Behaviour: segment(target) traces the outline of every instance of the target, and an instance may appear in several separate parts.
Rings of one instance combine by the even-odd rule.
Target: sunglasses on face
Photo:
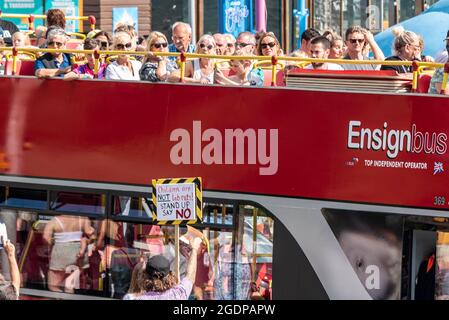
[[[165,48],[169,45],[166,43],[155,43],[151,46],[153,46],[158,49],[162,47]]]
[[[236,47],[241,47],[243,48],[250,45],[254,45],[251,43],[236,43],[236,45],[235,43]]]
[[[117,49],[121,50],[125,49],[125,47],[128,49],[132,47],[132,43],[129,43],[125,44],[117,44],[116,47]]]
[[[234,47],[234,43],[227,43],[227,47],[231,48]]]
[[[106,48],[108,48],[109,44],[107,41],[101,41],[100,43],[100,47],[101,49]]]
[[[366,40],[362,39],[349,39],[350,43],[354,44],[358,42],[358,43],[362,43]]]
[[[210,50],[214,47],[212,45],[208,45],[206,46],[203,42],[201,45],[200,43],[200,48],[205,49],[203,48],[208,48],[206,49]]]
[[[48,46],[56,46],[60,47],[64,45],[64,43],[55,41],[50,41],[49,43],[48,41]]]
[[[261,44],[261,48],[264,49],[269,48],[267,47],[273,48],[276,44],[275,42],[272,42],[268,43],[263,43]]]

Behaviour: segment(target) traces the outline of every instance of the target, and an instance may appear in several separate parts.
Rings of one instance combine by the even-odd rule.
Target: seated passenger
[[[236,40],[235,47],[235,52],[242,52],[247,55],[252,55],[256,54],[256,38],[254,34],[250,32],[246,31],[244,31],[239,34]]]
[[[244,85],[259,86],[263,86],[264,80],[264,76],[263,71],[259,68],[252,68],[252,60],[231,60],[230,63],[231,68],[236,74],[228,77],[224,76],[220,69],[216,69],[215,74],[215,82],[219,84],[230,85],[235,85],[240,86]],[[241,51],[236,51],[233,56],[245,56],[249,54]]]
[[[278,56],[283,55],[283,51],[281,48],[279,41],[273,32],[268,32],[261,35],[257,44],[257,55],[262,56],[271,56],[276,55]]]
[[[195,59],[186,64],[185,75],[185,81],[191,83],[214,84],[214,64],[215,60],[210,58],[198,58],[200,59]],[[214,38],[210,35],[203,35],[199,40],[196,47],[196,53],[203,54],[216,55],[216,44]]]
[[[444,74],[444,68],[437,68],[434,73],[430,81],[430,85],[429,88],[428,93],[433,94],[440,94],[442,87],[443,78]],[[436,63],[447,63],[449,62],[448,51],[446,50],[440,53],[435,60]],[[446,83],[446,88],[444,89],[444,93],[445,95],[449,95],[449,87]],[[449,37],[449,33],[448,31],[448,35]]]
[[[300,48],[292,52],[292,56],[297,57],[309,57],[310,53],[310,42],[312,39],[321,35],[318,31],[313,28],[307,28],[301,35],[301,44]]]
[[[391,56],[385,59],[385,61],[412,61],[421,59],[421,48],[420,37],[415,33],[411,31],[405,31],[403,27],[399,26],[392,29],[392,33],[394,34],[395,38],[393,46],[394,48],[394,56]],[[394,66],[382,65],[380,70],[393,70],[400,74],[413,73],[412,66],[396,65]]]
[[[31,46],[30,39],[28,35],[20,31],[15,33],[12,36],[13,46],[20,47],[22,47]]]
[[[38,77],[63,77],[67,73],[71,71],[71,59],[69,54],[60,52],[54,53],[50,53],[48,52],[36,60],[35,65],[35,75]],[[67,36],[64,30],[60,28],[54,28],[47,32],[47,48],[52,49],[64,49],[67,41]]]
[[[216,54],[219,55],[225,55],[227,50],[227,43],[225,35],[224,35],[220,33],[215,33],[213,36],[214,39],[216,44]]]
[[[233,54],[235,50],[235,45],[236,41],[235,37],[231,34],[226,34],[224,35],[226,40],[227,48],[224,54],[228,56],[233,55]]]
[[[35,45],[36,47],[43,48],[46,46],[46,39],[47,27],[43,26],[37,26],[34,32],[36,38]]]
[[[94,54],[86,54],[87,63],[79,66],[75,68],[64,76],[64,80],[85,79],[94,79],[94,65],[95,61],[94,58]],[[84,50],[95,50],[100,48],[97,41],[90,38],[86,38],[83,46]],[[102,79],[105,77],[106,63],[100,63],[99,66],[97,78]]]
[[[117,60],[108,65],[106,71],[106,79],[117,80],[140,80],[139,71],[142,65],[140,61],[132,60],[129,55],[125,54],[118,56]],[[114,35],[113,40],[113,50],[128,51],[134,50],[135,45],[131,37],[128,33],[123,32],[119,32]]]
[[[152,55],[154,54],[148,54],[145,58],[142,67],[139,72],[141,80],[146,81],[157,82],[162,81],[166,81],[171,73],[178,68],[175,60],[171,60],[167,57]],[[147,46],[146,51],[151,52],[168,52],[168,43],[167,39],[163,33],[156,31],[150,32],[149,38],[147,42]]]
[[[176,52],[174,53],[184,52],[193,53],[195,50],[195,45],[191,44],[192,36],[192,30],[191,26],[187,23],[181,22],[175,22],[172,26],[172,39],[173,43],[168,46],[169,52]],[[176,61],[178,57],[174,56],[171,56],[167,59]]]
[[[344,59],[351,60],[371,60],[366,53],[363,52],[365,45],[369,45],[369,46],[373,52],[374,60],[385,60],[384,54],[374,39],[374,37],[370,31],[363,28],[359,26],[353,26],[347,29],[345,36],[347,48],[347,53]],[[342,64],[343,68],[346,70],[377,70],[380,68],[378,65],[370,64]]]
[[[310,57],[317,59],[328,59],[330,52],[331,42],[324,36],[320,36],[312,39],[310,43]],[[311,64],[305,67],[305,69],[324,70],[344,70],[342,66],[334,63],[324,62],[326,63],[320,62],[312,62]]]
[[[322,35],[325,36],[331,43],[330,53],[328,58],[331,59],[343,59],[346,53],[347,48],[346,47],[341,36],[334,32],[330,31],[327,31]]]
[[[34,48],[31,44],[31,43],[30,39],[28,35],[20,31],[15,33],[12,36],[13,46],[17,47],[26,48]],[[19,53],[17,57],[20,59],[30,59],[34,60],[35,55],[31,53],[27,54],[28,53],[21,53],[23,52]]]
[[[260,37],[257,43],[257,55],[262,56],[283,56],[283,51],[278,40],[273,32],[268,32],[260,35]],[[261,61],[258,65],[265,66],[271,66],[271,61]]]

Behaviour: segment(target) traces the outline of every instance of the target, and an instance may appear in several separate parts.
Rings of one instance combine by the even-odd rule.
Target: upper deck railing
[[[425,68],[444,68],[444,72],[441,92],[439,93],[443,94],[449,78],[449,63],[422,62],[420,61],[397,61],[363,60],[333,59],[326,59],[306,58],[283,56],[230,56],[214,55],[191,53],[155,52],[112,50],[84,50],[62,49],[50,49],[23,47],[0,47],[0,51],[11,51],[13,63],[12,74],[16,74],[16,65],[18,58],[19,52],[30,53],[63,53],[86,54],[93,54],[94,58],[94,75],[97,76],[100,64],[101,57],[105,55],[121,55],[144,56],[150,54],[154,56],[169,56],[178,58],[180,67],[180,82],[184,82],[185,74],[185,65],[187,61],[199,58],[205,58],[214,59],[220,62],[235,60],[246,60],[257,61],[260,63],[267,63],[271,68],[271,86],[276,86],[276,76],[279,69],[280,61],[284,61],[299,65],[307,63],[329,63],[359,65],[364,65],[368,64],[375,65],[398,66],[412,66],[412,92],[417,92],[419,73]]]

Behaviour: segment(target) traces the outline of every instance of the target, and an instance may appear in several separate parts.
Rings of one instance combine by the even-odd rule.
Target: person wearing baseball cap
[[[139,286],[144,292],[140,294],[128,294],[124,296],[123,300],[187,300],[189,297],[195,282],[197,266],[197,257],[200,246],[203,241],[201,237],[196,236],[190,240],[191,252],[187,265],[186,276],[178,283],[176,276],[170,269],[170,261],[162,255],[158,255],[150,256],[146,261],[145,266],[142,266],[143,270],[139,274]]]

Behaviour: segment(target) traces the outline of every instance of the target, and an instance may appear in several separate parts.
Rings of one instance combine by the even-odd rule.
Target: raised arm
[[[20,273],[16,259],[15,254],[15,248],[13,244],[8,240],[6,240],[4,245],[5,251],[6,251],[9,265],[11,277],[11,282],[12,284],[15,288],[17,295],[19,295],[20,284],[21,282],[20,277]]]
[[[200,247],[202,240],[200,237],[195,237],[191,242],[192,249],[191,252],[187,266],[186,274],[186,278],[187,278],[193,283],[195,283],[197,266],[197,259],[198,251]]]
[[[382,51],[375,40],[373,35],[370,31],[366,31],[365,35],[365,39],[368,43],[370,46],[374,56],[375,60],[379,60],[381,61],[385,60],[385,57]]]

